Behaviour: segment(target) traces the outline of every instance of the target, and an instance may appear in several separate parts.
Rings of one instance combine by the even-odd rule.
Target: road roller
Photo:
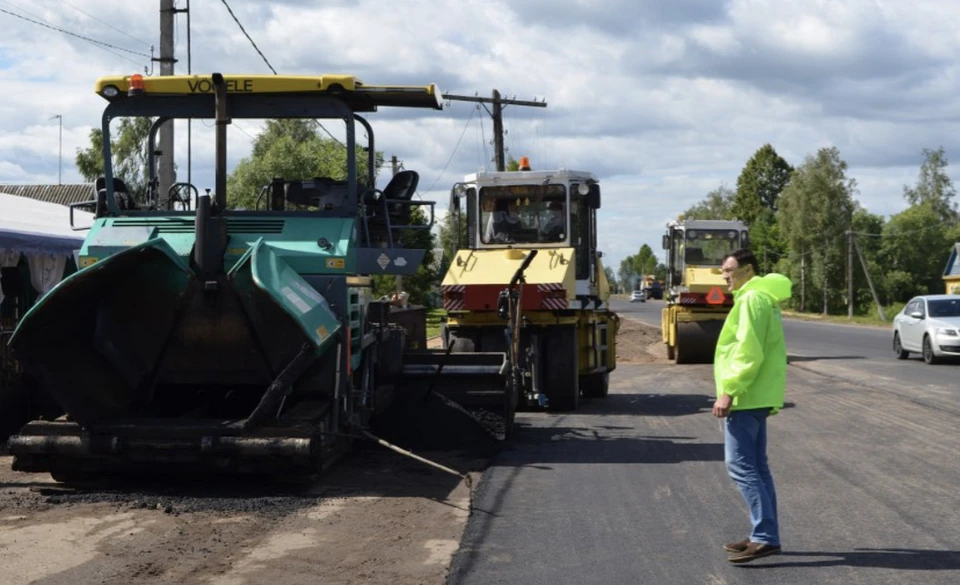
[[[513,399],[517,408],[553,411],[577,411],[581,397],[602,399],[608,395],[610,374],[616,367],[616,334],[621,319],[609,306],[610,290],[598,247],[597,211],[601,204],[599,179],[593,172],[563,168],[534,169],[522,163],[519,170],[472,172],[451,188],[451,209],[457,222],[465,215],[465,241],[459,241],[440,288],[447,316],[442,331],[443,348],[435,359],[457,360],[458,364],[484,363],[485,355],[507,353],[518,393]],[[443,378],[450,396],[461,396],[471,386],[451,376]],[[500,403],[498,394],[490,394],[488,400]],[[482,396],[470,396],[471,403],[486,399]],[[465,374],[475,371],[464,367]]]
[[[668,358],[678,364],[697,363],[713,363],[717,341],[725,319],[733,304],[733,297],[722,276],[721,267],[725,255],[739,248],[748,246],[748,228],[743,222],[731,220],[686,220],[681,216],[677,220],[669,222],[663,240],[663,247],[667,255],[667,272],[665,298],[666,304],[662,311],[662,339],[665,344]]]

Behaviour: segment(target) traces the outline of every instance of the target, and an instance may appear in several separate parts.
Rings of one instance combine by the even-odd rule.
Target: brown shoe
[[[745,539],[738,542],[724,544],[723,547],[726,551],[733,553],[739,553],[745,551],[750,543],[750,539]]]
[[[766,556],[778,554],[781,552],[781,547],[758,543],[750,542],[744,551],[736,553],[727,559],[733,563],[745,563]]]

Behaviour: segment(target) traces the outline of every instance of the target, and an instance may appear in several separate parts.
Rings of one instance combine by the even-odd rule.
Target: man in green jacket
[[[713,413],[716,417],[725,418],[725,464],[730,476],[739,489],[748,507],[753,530],[748,539],[723,545],[731,553],[730,562],[741,563],[781,552],[775,487],[767,459],[767,417],[778,413],[783,406],[787,363],[786,348],[779,303],[791,296],[792,281],[781,274],[770,274],[760,277],[756,258],[749,250],[741,249],[726,255],[722,267],[723,276],[734,296],[734,305],[726,319],[718,340],[714,362],[716,397]]]

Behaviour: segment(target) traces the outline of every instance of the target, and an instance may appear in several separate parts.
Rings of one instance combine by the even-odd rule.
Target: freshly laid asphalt
[[[958,396],[960,365],[928,366],[915,360],[904,362],[893,359],[886,331],[857,329],[843,339],[847,327],[805,323],[787,332],[791,363],[788,374],[787,407],[770,420],[770,460],[778,491],[784,553],[742,565],[729,564],[721,543],[746,538],[750,529],[745,507],[723,466],[723,434],[711,411],[713,389],[711,365],[620,365],[614,373],[609,397],[587,402],[575,414],[519,413],[516,437],[495,459],[476,489],[472,514],[447,579],[450,585],[640,583],[671,585],[742,583],[825,584],[960,583],[960,470],[956,449],[960,435]],[[659,303],[636,303],[643,306],[621,314],[626,318],[655,317]],[[871,334],[881,345],[872,353]]]

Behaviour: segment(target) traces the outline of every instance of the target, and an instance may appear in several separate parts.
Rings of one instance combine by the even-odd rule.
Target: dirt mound
[[[632,320],[622,319],[617,333],[617,362],[624,364],[659,363],[668,363],[660,329]]]

